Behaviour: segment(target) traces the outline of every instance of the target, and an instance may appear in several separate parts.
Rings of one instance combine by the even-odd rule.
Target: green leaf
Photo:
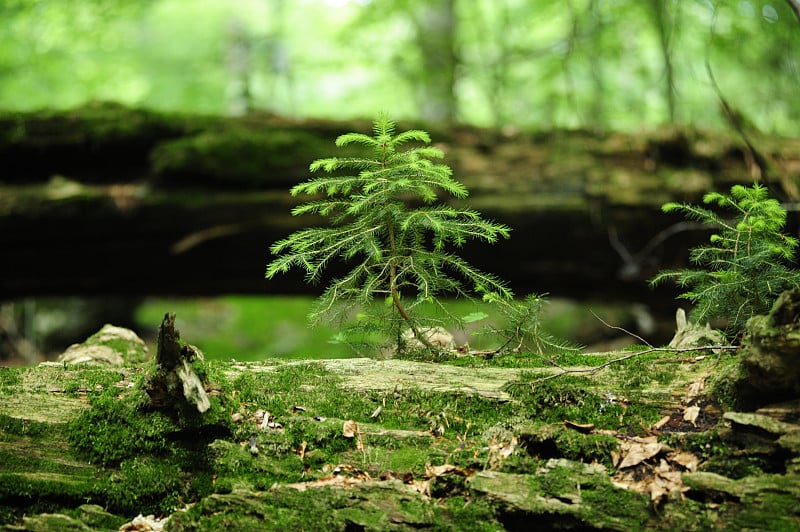
[[[483,320],[489,317],[489,314],[482,312],[473,312],[460,318],[465,323],[471,323]]]

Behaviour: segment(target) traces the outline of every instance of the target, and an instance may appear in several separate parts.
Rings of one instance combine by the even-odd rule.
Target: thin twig
[[[558,367],[563,371],[530,381],[509,383],[507,386],[539,383],[568,374],[593,374],[613,364],[627,360],[638,356],[655,352],[663,352],[675,354],[680,353],[702,351],[718,351],[725,350],[729,351],[738,350],[740,346],[712,345],[707,346],[680,348],[660,348],[652,347],[623,356],[606,362],[600,365],[588,368],[583,368],[571,369],[559,366]]]
[[[590,313],[597,319],[606,326],[612,329],[618,330],[627,334],[637,339],[652,349],[653,346],[648,342],[639,336],[623,328],[618,326],[614,326],[609,324],[597,315],[594,311],[590,310]]]

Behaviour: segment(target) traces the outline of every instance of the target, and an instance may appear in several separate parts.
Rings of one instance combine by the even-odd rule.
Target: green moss
[[[168,529],[172,531],[207,530],[224,530],[248,532],[255,530],[293,530],[320,531],[335,530],[336,519],[331,512],[330,501],[338,497],[327,490],[317,490],[313,497],[292,489],[283,489],[267,493],[257,493],[235,490],[228,494],[217,494],[207,497],[186,512],[175,515],[170,521]]]
[[[65,507],[70,507],[95,498],[101,497],[103,492],[103,483],[93,476],[81,476],[74,471],[67,474],[32,472],[8,473],[0,473],[0,506],[9,505],[25,508],[32,512],[50,511]]]
[[[677,372],[674,365],[670,363],[670,355],[663,352],[653,352],[636,356],[626,360],[615,363],[609,366],[609,372],[622,390],[650,387],[655,384],[664,386],[672,382]],[[636,346],[637,351],[646,350],[646,347]]]
[[[144,392],[137,392],[138,397],[117,397],[117,391],[113,390],[90,402],[93,406],[68,424],[68,441],[70,446],[91,462],[106,465],[116,465],[128,457],[149,453],[172,454],[176,450],[174,444],[167,438],[168,434],[176,432],[175,424],[167,416],[158,412],[143,413],[139,410],[145,401]]]
[[[308,131],[285,129],[265,129],[261,126],[250,128],[245,125],[231,125],[217,131],[206,131],[195,136],[164,142],[153,151],[151,158],[154,169],[171,182],[180,182],[187,179],[207,181],[230,185],[254,187],[270,183],[295,181],[308,173],[307,164],[297,162],[310,160],[327,152],[331,144],[330,139]]]
[[[512,396],[524,404],[526,412],[534,413],[538,421],[555,423],[567,420],[576,423],[592,423],[596,428],[607,429],[614,429],[638,433],[660,418],[660,412],[657,405],[632,400],[629,392],[625,402],[613,391],[598,393],[596,383],[584,377],[565,377],[535,382],[538,374],[522,375],[523,382],[511,388]]]
[[[430,445],[424,447],[410,446],[405,446],[387,453],[385,464],[388,470],[399,473],[419,471],[429,459]]]
[[[173,460],[148,456],[141,456],[125,460],[120,464],[119,471],[111,473],[105,485],[105,499],[109,509],[114,512],[131,515],[138,513],[151,514],[171,513],[182,506],[181,501],[195,500],[188,490],[187,481],[190,473],[182,474],[180,463]]]
[[[49,433],[54,429],[52,423],[40,422],[8,416],[4,414],[0,414],[0,441],[7,440],[11,440],[13,436],[22,436],[35,437],[45,435]]]
[[[124,378],[122,374],[114,372],[110,372],[105,368],[90,367],[83,369],[76,369],[69,380],[64,385],[64,393],[75,395],[79,393],[89,393],[94,394],[101,393]]]
[[[207,446],[208,442],[215,437],[228,435],[230,417],[219,396],[211,398],[212,407],[203,416],[188,408],[159,411],[148,407],[149,399],[142,387],[142,375],[132,389],[124,391],[112,386],[103,392],[90,396],[91,407],[67,425],[67,440],[71,448],[86,460],[106,467],[101,492],[89,500],[104,504],[115,512],[129,515],[139,513],[167,514],[187,502],[197,500],[213,491],[211,464]],[[198,374],[219,373],[219,368],[196,360],[194,367]]]
[[[101,507],[97,505],[84,504],[68,513],[78,519],[92,529],[97,530],[118,530],[128,519],[111,514]]]
[[[21,368],[0,367],[0,393],[11,393],[13,387],[20,383],[20,376]]]
[[[610,454],[618,449],[618,440],[614,436],[601,434],[584,434],[575,430],[565,427],[562,422],[558,424],[536,424],[529,426],[522,426],[515,430],[519,435],[519,442],[528,454],[540,459],[565,458],[574,461],[588,463],[599,463],[606,467],[609,471],[613,470],[613,461]],[[529,469],[531,464],[526,464]]]
[[[718,365],[715,370],[708,379],[706,387],[708,396],[727,410],[736,410],[740,405],[740,400],[738,396],[735,384],[741,380],[741,375],[742,371],[739,357],[734,355],[732,356],[721,356]]]
[[[449,497],[444,501],[445,507],[441,515],[441,530],[469,530],[477,532],[494,532],[507,530],[496,518],[497,510],[484,500],[467,498],[457,495]]]
[[[51,110],[32,113],[0,113],[0,132],[0,144],[13,146],[27,143],[36,144],[41,142],[44,136],[52,144],[64,143],[105,142],[120,140],[125,140],[158,132],[177,131],[181,126],[169,128],[169,123],[180,124],[177,120],[168,121],[164,116],[154,112],[129,108],[113,102],[100,102],[87,104],[67,111]]]
[[[360,529],[504,530],[531,525],[620,530],[653,528],[699,530],[716,524],[754,526],[762,510],[784,514],[763,520],[778,531],[794,518],[790,484],[748,490],[741,503],[715,498],[717,507],[674,496],[652,514],[648,496],[615,488],[605,472],[587,463],[600,463],[608,469],[617,438],[601,434],[583,434],[564,425],[565,420],[633,433],[662,416],[657,405],[643,399],[625,376],[640,369],[640,365],[581,378],[567,376],[536,383],[532,372],[508,372],[521,375],[521,383],[509,387],[511,400],[500,401],[469,394],[416,388],[413,372],[404,385],[390,389],[353,387],[339,365],[311,362],[245,364],[197,360],[192,367],[211,382],[212,408],[202,416],[190,410],[151,411],[141,380],[153,368],[109,370],[47,366],[16,372],[18,384],[36,405],[52,399],[54,386],[88,396],[89,405],[75,421],[47,423],[0,416],[0,487],[0,520],[20,524],[22,514],[57,513],[84,522],[72,509],[87,501],[129,518],[139,512],[165,514],[188,503],[197,503],[187,512],[176,512],[169,526],[174,530],[215,529]],[[702,467],[750,482],[769,477],[759,455],[748,458],[726,440],[721,430],[661,438],[673,448],[693,452],[706,464]],[[349,477],[355,481],[369,475],[373,479],[389,477],[429,481],[433,502],[425,499],[399,480],[374,481],[352,488],[290,489],[285,484]],[[456,472],[428,479],[425,465],[455,465]],[[360,440],[342,435],[343,422],[354,419],[362,431]],[[278,425],[261,429],[254,416],[257,410],[266,410]],[[483,492],[472,480],[480,476],[486,483],[495,472],[499,477]],[[509,500],[531,505],[511,512]],[[701,498],[707,493],[696,490],[686,496]],[[4,412],[15,410],[5,396]],[[554,503],[559,510],[555,513],[541,501]],[[260,452],[250,452],[251,436]],[[241,415],[241,422],[231,422],[233,412]],[[58,397],[82,405],[81,399]],[[706,371],[701,362],[690,369]],[[620,392],[619,381],[630,387]],[[510,457],[500,451],[514,448]]]
[[[691,433],[665,434],[658,439],[671,447],[678,447],[697,455],[700,461],[706,461],[715,457],[724,455],[728,450],[717,428],[708,431]]]
[[[719,521],[725,523],[727,529],[736,530],[759,530],[792,531],[797,530],[800,523],[800,503],[798,503],[798,480],[797,476],[771,475],[763,475],[756,477],[749,477],[734,481],[728,481],[727,492],[717,494],[722,500],[718,508]]]

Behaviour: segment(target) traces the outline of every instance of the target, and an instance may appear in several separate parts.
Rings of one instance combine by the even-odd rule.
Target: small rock
[[[107,324],[102,329],[80,344],[74,344],[58,357],[56,361],[67,364],[86,364],[108,366],[117,366],[140,363],[145,361],[147,357],[147,348],[143,340],[132,331],[128,329]]]
[[[418,328],[418,332],[427,340],[430,345],[436,348],[447,351],[455,350],[456,347],[454,337],[444,327],[439,326],[435,327],[422,327]],[[413,329],[409,328],[402,333],[402,338],[405,342],[408,349],[423,349],[426,347],[419,339],[415,337]]]

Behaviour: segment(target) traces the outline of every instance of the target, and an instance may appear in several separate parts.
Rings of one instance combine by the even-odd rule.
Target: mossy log
[[[162,114],[112,105],[95,105],[66,112],[0,114],[0,156],[4,162],[0,185],[0,245],[7,260],[0,262],[0,292],[6,297],[52,294],[190,293],[195,294],[293,292],[311,290],[298,274],[268,284],[262,277],[270,243],[315,220],[292,217],[288,188],[308,177],[308,164],[317,157],[348,154],[332,144],[339,133],[370,130],[369,122],[296,121],[265,115],[230,118]],[[676,218],[662,214],[658,207],[667,200],[697,201],[708,190],[728,190],[731,184],[765,180],[778,198],[797,201],[800,178],[800,140],[753,136],[762,157],[754,158],[742,140],[727,133],[673,128],[635,134],[595,133],[584,131],[506,132],[464,127],[443,129],[430,124],[400,124],[428,129],[457,176],[471,191],[468,205],[513,228],[512,238],[493,247],[475,244],[462,250],[469,262],[509,280],[517,293],[546,292],[557,296],[647,300],[674,296],[673,290],[652,293],[643,282],[659,269],[685,265],[689,247],[707,237]],[[755,159],[768,161],[768,169],[753,164]]]
[[[206,361],[200,356],[182,356],[183,344],[168,315],[162,325],[162,348],[154,360],[109,367],[106,359],[74,365],[56,361],[26,368],[0,368],[0,527],[6,530],[128,530],[161,527],[165,530],[519,530],[537,526],[570,530],[701,530],[710,528],[790,530],[800,526],[800,437],[796,406],[780,405],[754,413],[723,412],[702,390],[703,381],[734,358],[708,350],[698,357],[648,350],[571,356],[554,366],[536,356],[504,355],[488,360],[464,356],[434,363],[417,360],[344,360],[237,362]],[[165,368],[181,368],[184,361],[200,379],[210,407],[202,411],[190,405],[178,379],[162,379]],[[151,402],[154,382],[172,386],[171,401]]]

